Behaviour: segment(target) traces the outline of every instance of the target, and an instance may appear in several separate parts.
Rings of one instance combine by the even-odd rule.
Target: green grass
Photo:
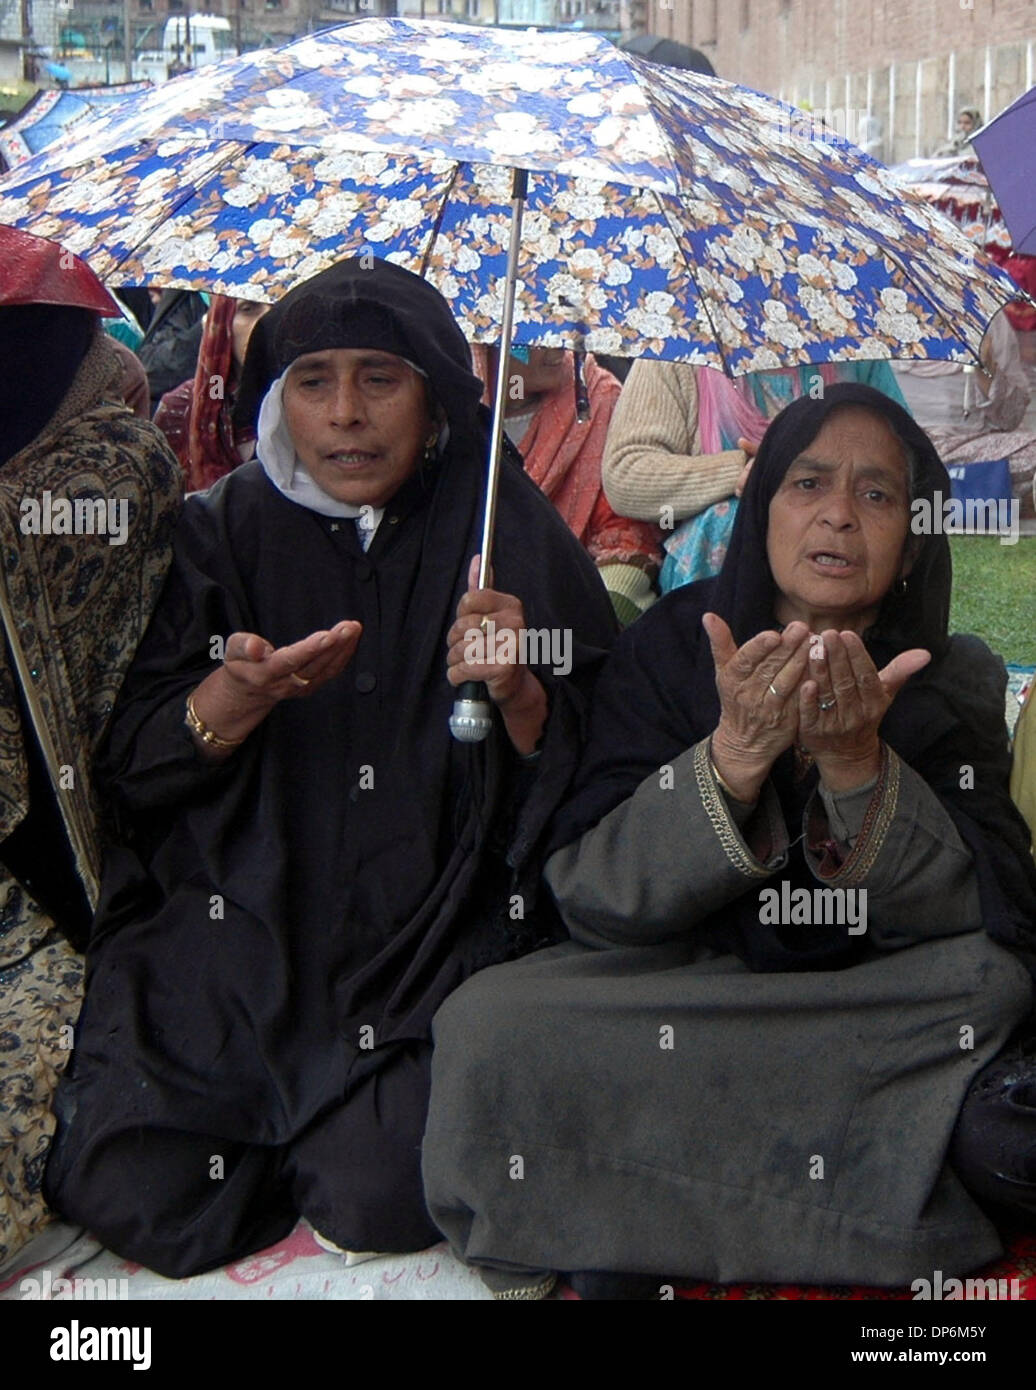
[[[1021,536],[1016,545],[1001,545],[997,536],[951,536],[949,540],[952,554],[953,582],[950,622],[950,632],[970,632],[979,636],[1008,663],[1036,666],[1036,537]]]

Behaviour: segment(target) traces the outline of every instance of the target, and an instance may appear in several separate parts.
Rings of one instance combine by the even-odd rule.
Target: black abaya
[[[383,1159],[383,1207],[367,1202],[360,1231],[310,1179],[303,1187],[333,1240],[353,1247],[410,1248],[435,1239],[422,1202],[417,1154],[426,1103],[428,1021],[445,996],[474,970],[551,939],[552,920],[535,914],[536,843],[574,767],[586,695],[614,628],[609,601],[592,564],[543,496],[509,457],[503,465],[495,568],[497,589],[521,597],[529,626],[574,630],[572,675],[564,679],[537,667],[552,706],[540,761],[523,763],[498,724],[485,746],[457,745],[447,727],[455,692],[446,679],[446,639],[478,540],[481,453],[450,453],[412,478],[392,500],[366,554],[351,520],[321,516],[282,497],[256,463],[244,466],[186,504],[167,588],[119,700],[101,772],[113,802],[121,843],[109,860],[88,960],[88,987],[71,1077],[59,1098],[59,1132],[48,1175],[50,1201],[123,1253],[177,1276],[215,1265],[272,1234],[255,1229],[248,1212],[277,1174],[286,1181],[299,1145],[359,1099],[354,1136],[369,1153],[396,1148],[397,1170]],[[347,617],[363,622],[363,637],[345,673],[305,700],[284,701],[224,764],[205,761],[184,725],[184,701],[221,656],[218,640],[235,631],[256,632],[279,646]],[[206,1163],[223,1144],[240,1181],[216,1202]],[[167,1166],[172,1132],[183,1151],[172,1172],[147,1184],[128,1177]],[[374,1100],[372,1086],[393,1089],[392,1120]],[[384,1071],[404,1064],[411,1078],[402,1089]],[[162,1205],[180,1183],[172,1215]],[[245,1150],[268,1145],[265,1160]],[[204,1239],[195,1227],[205,1206]]]

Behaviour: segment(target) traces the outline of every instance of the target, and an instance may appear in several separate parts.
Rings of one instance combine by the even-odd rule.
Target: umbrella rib
[[[125,262],[133,258],[139,249],[159,226],[175,217],[179,212],[198,192],[196,185],[191,184],[184,191],[183,196],[176,201],[172,207],[163,211],[138,240],[125,254],[114,268],[117,273]],[[233,142],[236,148],[212,168],[208,176],[211,178],[220,172],[224,166],[232,160],[244,155],[256,147],[257,142]],[[110,279],[111,271],[103,278]]]
[[[442,196],[437,214],[424,251],[422,255],[419,274],[422,278],[426,278],[428,267],[435,243],[440,231],[447,206],[463,163],[458,161],[454,166],[449,183]]]
[[[977,365],[985,371],[980,355],[972,348],[970,343],[956,330],[941,308],[935,301],[917,278],[911,273],[897,256],[881,240],[880,244],[882,251],[899,271],[906,281],[922,298],[930,307],[938,318],[949,331],[951,337],[964,344],[965,349],[969,352]],[[895,360],[912,360],[910,359],[891,359]]]
[[[678,250],[689,275],[697,290],[699,299],[711,327],[717,352],[721,359],[723,372],[728,378],[733,379],[733,373],[730,369],[720,336],[710,310],[708,300],[701,288],[695,274],[695,265],[686,255],[681,245],[680,238],[670,222],[670,216],[659,195],[655,190],[650,190],[669,231],[673,236]]]

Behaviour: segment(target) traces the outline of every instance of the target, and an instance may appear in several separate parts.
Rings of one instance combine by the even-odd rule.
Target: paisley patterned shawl
[[[99,332],[65,397],[46,428],[0,470],[0,616],[5,628],[7,653],[0,666],[0,839],[10,834],[28,811],[28,771],[17,682],[33,718],[75,852],[78,871],[92,904],[95,900],[100,855],[89,765],[126,670],[149,619],[169,563],[171,534],[178,513],[182,486],[176,461],[153,426],[132,416],[118,400],[119,361]],[[128,502],[126,544],[111,545],[109,535],[24,535],[22,501],[33,498],[43,506],[45,491],[58,498]],[[30,912],[18,925],[0,915],[0,966],[22,957],[47,933]]]
[[[0,469],[0,615],[7,643],[0,651],[0,839],[9,835],[28,813],[29,772],[19,684],[32,717],[89,900],[94,905],[101,849],[89,765],[127,668],[155,605],[171,553],[171,534],[181,500],[181,469],[153,426],[107,398],[117,399],[118,359],[99,331],[66,395],[43,431]],[[68,1057],[82,995],[83,962],[49,916],[5,867],[0,863],[0,1268],[51,1219],[39,1190],[53,1127],[50,1099]],[[42,501],[44,490],[57,498],[125,499],[129,504],[126,544],[110,547],[107,535],[26,535],[21,530],[23,499]]]

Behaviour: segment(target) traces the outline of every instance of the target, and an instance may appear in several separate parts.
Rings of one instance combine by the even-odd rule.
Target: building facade
[[[861,115],[875,116],[882,126],[885,162],[892,163],[930,152],[951,135],[961,106],[976,106],[987,121],[1034,84],[1036,51],[1036,2],[1030,0],[799,0],[623,0],[626,31],[646,31],[688,43],[707,54],[719,75],[793,102],[832,113],[833,124],[851,132]]]
[[[397,16],[487,24],[553,27],[570,26],[619,32],[621,0],[129,0],[134,51],[156,47],[167,18],[203,12],[228,19],[239,51],[282,43],[318,29],[364,17]],[[64,5],[64,34],[79,36],[91,50],[110,43],[116,34],[121,44],[124,0],[0,0],[0,9],[16,11],[23,2],[54,7]]]

